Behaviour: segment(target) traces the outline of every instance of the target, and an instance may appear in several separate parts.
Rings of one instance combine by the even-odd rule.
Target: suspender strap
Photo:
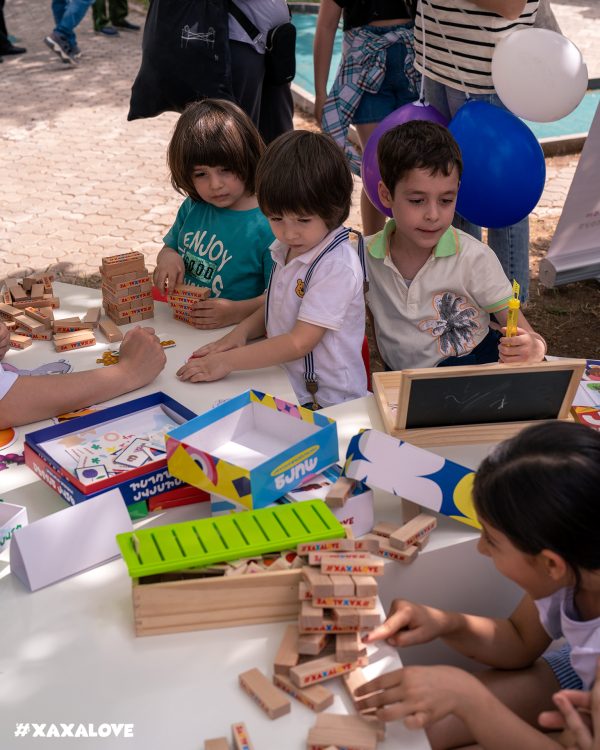
[[[304,278],[304,295],[307,291],[313,274],[322,258],[348,239],[350,231],[358,235],[358,254],[363,273],[365,292],[368,287],[368,282],[363,237],[361,233],[355,230],[350,230],[343,227],[334,237],[332,241],[328,244],[310,264]],[[320,408],[316,396],[318,389],[318,378],[314,366],[313,351],[304,356],[304,377],[305,385],[313,400],[312,409],[316,410]],[[273,265],[266,292],[265,315],[265,327],[268,322],[270,292],[275,266]]]

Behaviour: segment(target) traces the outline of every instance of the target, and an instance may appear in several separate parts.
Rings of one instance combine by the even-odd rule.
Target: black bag
[[[208,97],[234,99],[231,86],[231,69],[229,52],[228,17],[227,3],[217,0],[151,0],[143,35],[141,66],[132,88],[128,120],[155,116],[167,111],[182,112],[188,103]]]
[[[295,76],[296,68],[295,46],[296,42],[296,26],[289,22],[273,28],[267,33],[265,59],[265,80],[274,85],[279,85],[291,82]]]
[[[296,28],[290,21],[270,29],[267,33],[265,48],[265,82],[274,85],[279,85],[290,83],[295,76],[296,68],[295,46],[296,42]],[[253,41],[261,35],[260,31],[232,0],[229,0],[229,11],[248,35]]]

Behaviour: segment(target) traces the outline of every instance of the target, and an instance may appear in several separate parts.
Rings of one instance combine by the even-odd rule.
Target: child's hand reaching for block
[[[368,696],[356,702],[358,712],[368,709],[377,708],[377,718],[384,721],[403,720],[407,729],[421,729],[451,714],[462,716],[477,709],[482,696],[486,691],[476,677],[458,668],[446,666],[415,666],[395,670],[384,674],[358,687],[355,691],[355,697]]]
[[[366,635],[363,640],[368,643],[379,640],[385,639],[390,645],[404,647],[429,642],[443,635],[445,613],[430,607],[399,599],[395,599],[392,603],[388,616],[384,623]]]

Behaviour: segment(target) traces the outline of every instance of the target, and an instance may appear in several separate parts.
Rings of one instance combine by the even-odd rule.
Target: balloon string
[[[425,98],[425,83],[426,59],[427,61],[426,52],[426,48],[425,29],[423,8],[423,4],[421,1],[418,7],[420,12],[421,18],[422,40],[422,54],[423,64],[422,62],[423,73],[421,76],[419,100],[422,105],[427,105]]]
[[[438,19],[429,0],[420,0],[421,25],[422,35],[423,57],[423,69],[426,70],[425,45],[425,27],[423,6],[428,4],[430,12],[447,49],[449,53],[451,61],[455,69],[460,86],[465,94],[466,99],[469,100],[470,96],[455,59],[454,55]],[[422,89],[424,86],[422,79]]]

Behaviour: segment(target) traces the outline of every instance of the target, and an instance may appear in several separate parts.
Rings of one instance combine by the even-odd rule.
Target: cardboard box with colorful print
[[[225,402],[170,432],[167,437],[168,466],[171,473],[193,486],[236,502],[249,509],[265,507],[299,485],[310,475],[319,472],[339,459],[336,422],[320,414],[255,390],[249,390]]]

